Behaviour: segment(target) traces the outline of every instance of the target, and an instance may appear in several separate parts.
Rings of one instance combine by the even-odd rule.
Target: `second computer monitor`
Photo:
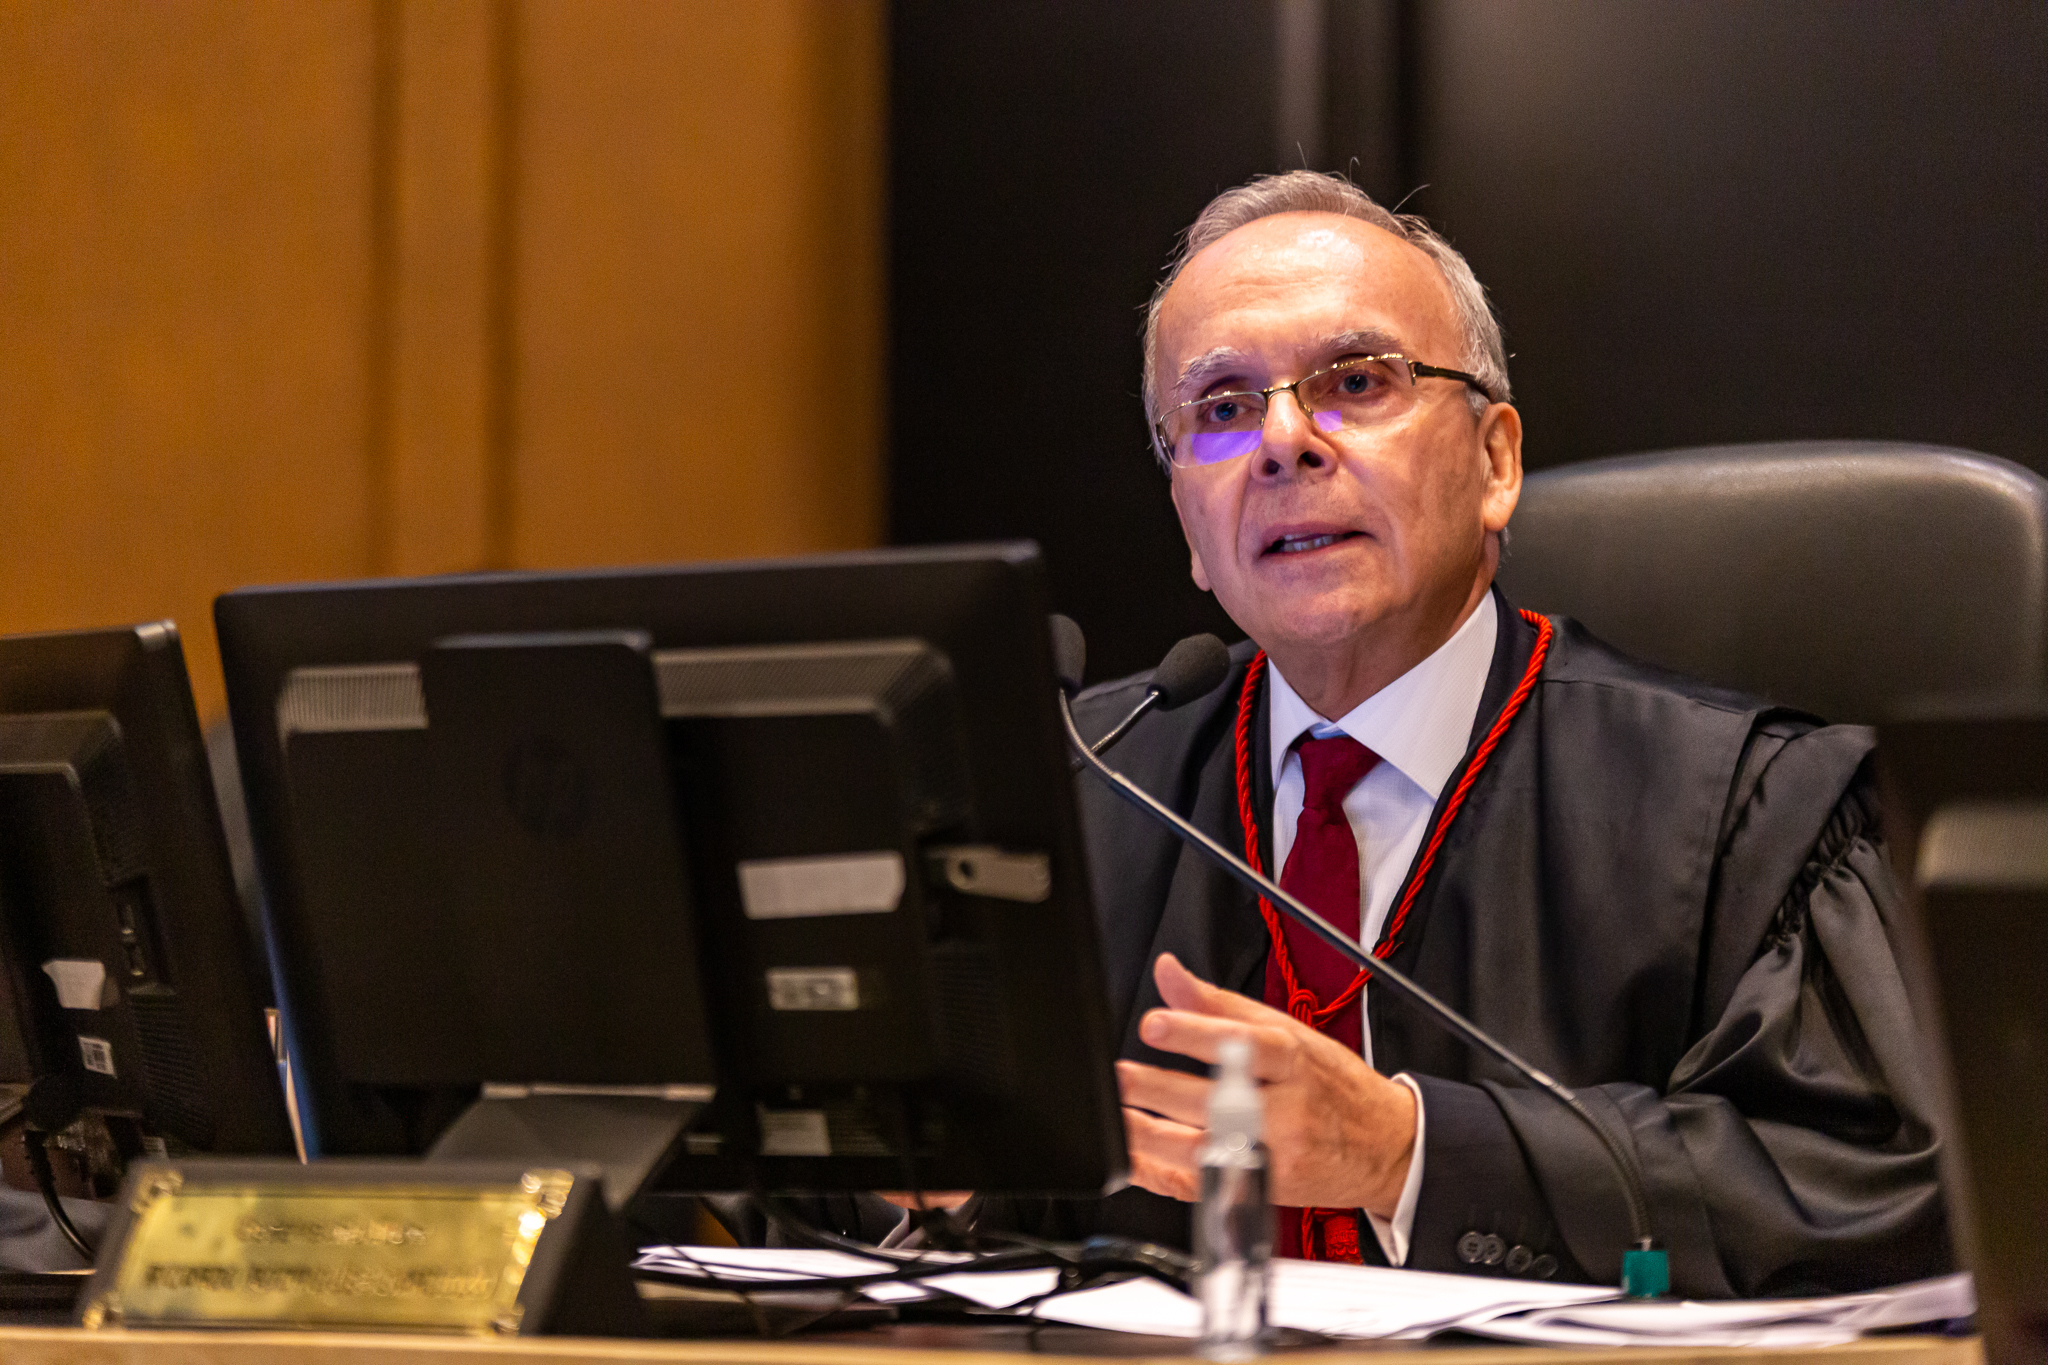
[[[125,1160],[147,1152],[291,1153],[294,1143],[264,1015],[269,984],[235,886],[178,634],[169,621],[126,628],[0,637],[0,1084],[23,1102],[30,1126],[55,1134],[86,1118],[66,1143],[90,1183],[110,1194]]]
[[[1016,544],[683,569],[520,575],[252,590],[223,597],[216,610],[254,826],[319,1146],[325,1152],[418,1151],[475,1086],[654,1095],[712,1086],[718,1095],[680,1146],[667,1183],[692,1188],[943,1188],[1094,1193],[1122,1178],[1124,1157],[1106,993],[1056,703],[1041,566],[1034,548]]]

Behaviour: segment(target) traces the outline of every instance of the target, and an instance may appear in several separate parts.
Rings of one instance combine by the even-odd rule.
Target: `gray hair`
[[[1160,415],[1157,346],[1158,320],[1164,296],[1193,256],[1233,230],[1265,217],[1292,212],[1325,212],[1362,220],[1414,245],[1435,263],[1450,290],[1463,343],[1459,366],[1477,377],[1485,395],[1467,392],[1476,413],[1489,402],[1510,402],[1511,396],[1502,331],[1483,289],[1465,258],[1420,216],[1391,213],[1349,181],[1337,175],[1297,169],[1283,174],[1262,176],[1220,194],[1205,207],[1185,233],[1184,241],[1148,303],[1144,327],[1143,398],[1157,456],[1165,467],[1165,452],[1157,449],[1156,423]]]

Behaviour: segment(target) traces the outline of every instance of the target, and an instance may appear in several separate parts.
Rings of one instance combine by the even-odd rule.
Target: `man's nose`
[[[1290,477],[1331,467],[1334,463],[1328,442],[1308,408],[1292,390],[1273,393],[1269,400],[1262,433],[1262,444],[1254,457],[1256,475],[1266,478]]]

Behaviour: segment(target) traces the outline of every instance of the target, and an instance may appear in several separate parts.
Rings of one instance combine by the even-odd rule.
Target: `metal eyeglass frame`
[[[1310,373],[1292,382],[1257,390],[1236,390],[1204,395],[1179,404],[1163,413],[1153,424],[1155,438],[1169,465],[1186,468],[1200,465],[1180,465],[1174,459],[1174,447],[1166,430],[1166,423],[1175,413],[1192,406],[1235,398],[1259,398],[1270,414],[1272,396],[1281,392],[1289,392],[1305,414],[1312,419],[1315,412],[1300,396],[1299,386],[1322,377],[1373,362],[1399,361],[1408,369],[1412,386],[1427,376],[1459,380],[1491,401],[1492,395],[1478,378],[1466,372],[1416,361],[1396,351],[1353,358]]]

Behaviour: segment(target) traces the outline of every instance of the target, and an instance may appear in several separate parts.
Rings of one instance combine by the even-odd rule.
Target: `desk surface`
[[[1189,1361],[1185,1343],[1068,1329],[1042,1329],[1035,1335],[1021,1327],[901,1326],[771,1341],[742,1338],[688,1341],[632,1341],[533,1338],[516,1340],[326,1333],[83,1332],[72,1328],[0,1327],[0,1358],[12,1365],[353,1365],[393,1365],[422,1359],[440,1365],[597,1365],[671,1361],[678,1365],[991,1365],[1018,1351],[1080,1359]],[[1368,1352],[1387,1365],[1754,1365],[1983,1365],[1982,1347],[1976,1338],[1890,1337],[1812,1351],[1676,1348],[1567,1350],[1497,1346],[1430,1347],[1365,1341],[1343,1348],[1289,1351],[1276,1358],[1303,1364]]]

